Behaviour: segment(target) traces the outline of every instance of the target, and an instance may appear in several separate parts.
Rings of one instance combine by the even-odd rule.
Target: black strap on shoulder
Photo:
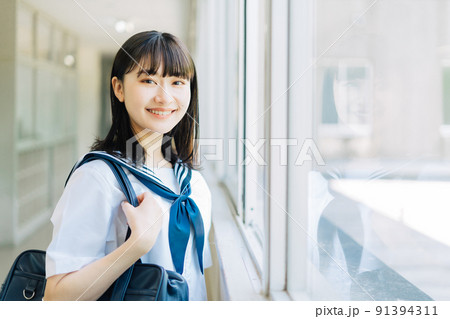
[[[74,167],[70,173],[66,181],[66,184],[76,168],[80,167],[84,164],[94,160],[102,160],[108,165],[115,176],[128,202],[136,208],[139,204],[136,194],[126,174],[120,165],[114,162],[110,161],[106,157],[95,156],[95,153],[90,153],[93,155],[84,160],[77,166]],[[131,234],[131,229],[128,227],[126,236],[124,240],[127,240]]]
[[[126,174],[120,165],[111,161],[106,158],[98,156],[93,155],[85,159],[80,163],[75,165],[72,169],[66,181],[66,185],[72,174],[77,168],[86,163],[97,159],[102,160],[109,166],[116,178],[128,202],[136,208],[139,204],[136,194]],[[134,264],[124,272],[116,281],[114,285],[112,296],[116,296],[110,300],[122,300],[125,294],[126,288],[131,277],[135,264]],[[125,239],[126,240],[130,237],[131,233],[130,227],[128,227],[127,232]],[[135,263],[141,263],[140,259]]]

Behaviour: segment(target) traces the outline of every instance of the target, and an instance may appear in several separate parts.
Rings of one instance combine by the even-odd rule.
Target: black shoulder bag
[[[166,270],[162,267],[157,265],[142,263],[140,259],[123,273],[98,300],[105,301],[179,301],[188,300],[188,286],[186,280],[179,274],[173,271]],[[45,285],[46,281],[45,274],[45,251],[37,250],[28,250],[21,253],[14,262],[2,286],[0,293],[0,301],[41,301],[44,295]],[[103,158],[100,158],[110,167],[118,181],[128,201],[134,206],[138,206],[138,201],[136,195],[128,178],[122,168],[118,165]],[[125,241],[129,238],[131,231],[129,227],[128,229]]]

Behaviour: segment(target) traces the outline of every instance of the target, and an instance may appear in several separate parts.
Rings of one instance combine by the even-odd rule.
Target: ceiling
[[[170,32],[181,38],[185,43],[188,35],[189,15],[191,8],[191,0],[128,0],[124,1],[102,0],[25,0],[24,2],[44,13],[56,22],[78,36],[79,41],[83,44],[95,47],[104,52],[116,52],[118,47],[134,33],[145,30],[154,30]],[[131,22],[135,28],[129,32],[120,33],[115,30],[115,23],[120,20]]]

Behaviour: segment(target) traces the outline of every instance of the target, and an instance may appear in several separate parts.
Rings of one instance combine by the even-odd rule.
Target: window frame
[[[315,97],[314,92],[315,77],[314,72],[314,65],[317,61],[315,57],[316,52],[315,43],[315,20],[316,4],[314,0],[297,1],[289,0],[289,82],[292,87],[289,91],[289,114],[288,118],[289,138],[297,138],[299,148],[306,139],[315,139],[313,127]],[[288,188],[287,210],[290,215],[287,221],[287,237],[286,292],[292,300],[308,300],[308,275],[312,268],[308,258],[308,220],[309,176],[313,169],[312,161],[306,161],[300,166],[295,165],[299,149],[288,151]]]

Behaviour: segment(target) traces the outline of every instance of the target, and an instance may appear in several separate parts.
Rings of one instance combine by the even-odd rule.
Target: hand
[[[129,239],[135,242],[134,248],[142,250],[142,255],[148,252],[153,246],[157,238],[162,226],[163,212],[161,208],[152,195],[148,192],[145,192],[138,196],[139,205],[135,207],[125,201],[122,202],[122,208],[125,214],[129,226],[131,230],[131,235]]]

